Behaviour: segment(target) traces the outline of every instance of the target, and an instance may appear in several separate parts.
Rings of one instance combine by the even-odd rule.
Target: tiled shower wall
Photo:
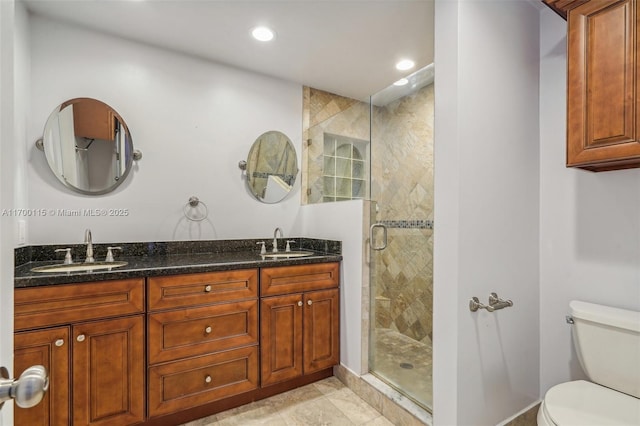
[[[368,141],[370,136],[369,104],[352,99],[343,97],[308,87],[303,88],[303,144],[302,161],[307,163],[302,169],[302,204],[309,204],[323,202],[323,171],[324,137],[325,133],[361,140]]]
[[[377,202],[378,212],[373,220],[384,223],[388,229],[388,245],[385,250],[374,254],[375,282],[370,283],[377,299],[373,310],[377,327],[390,328],[419,341],[430,343],[432,334],[433,244],[433,131],[434,91],[432,84],[385,106],[374,106],[371,121],[369,104],[307,87],[304,88],[303,141],[311,140],[311,144],[303,143],[302,159],[306,164],[302,171],[303,204],[323,202],[323,139],[325,133],[368,141],[373,136],[370,197]]]
[[[374,281],[376,302],[374,307],[376,326],[396,330],[413,339],[430,344],[432,336],[433,288],[433,140],[434,85],[429,85],[408,96],[382,107],[374,107],[372,123],[372,186],[371,193],[378,206],[376,221],[384,223],[388,229],[388,247],[375,255],[376,283]]]

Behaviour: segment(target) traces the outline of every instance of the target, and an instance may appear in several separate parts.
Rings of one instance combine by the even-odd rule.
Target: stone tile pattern
[[[341,365],[334,367],[334,373],[336,377],[357,395],[377,410],[394,425],[399,426],[409,426],[432,425],[431,415],[423,410],[422,414],[412,413],[403,406],[408,401],[401,394],[394,391],[389,387],[383,389],[372,385],[367,381],[353,373]]]
[[[406,223],[413,226],[400,226],[388,230],[388,248],[376,254],[374,264],[376,281],[371,283],[377,301],[373,307],[377,327],[389,328],[421,342],[431,344],[432,335],[433,249],[433,135],[434,89],[432,84],[383,107],[375,107],[373,111],[372,130],[372,196],[379,206],[376,221],[386,223]]]
[[[303,144],[303,161],[302,184],[303,204],[323,202],[323,141],[325,132],[367,141],[370,129],[373,140],[370,195],[379,205],[376,221],[416,222],[433,224],[433,136],[434,86],[430,85],[383,107],[374,107],[371,120],[369,104],[308,87],[304,87],[303,116],[303,139],[312,143]],[[433,248],[432,233],[428,226],[405,226],[389,231],[389,247],[376,257],[374,265],[377,282],[371,283],[376,299],[373,313],[378,327],[390,328],[422,342],[432,342],[432,260]]]
[[[374,349],[371,355],[371,362],[374,366],[373,374],[380,378],[394,387],[403,391],[406,395],[425,409],[431,410],[433,402],[432,355],[432,348],[430,344],[419,342],[405,335],[387,328],[376,328],[372,337]]]
[[[540,405],[541,404],[537,404],[519,416],[509,422],[504,425],[506,426],[537,426],[537,415]]]
[[[324,134],[328,133],[349,138],[368,141],[370,136],[370,117],[369,104],[308,87],[303,88],[303,140],[308,142],[303,143],[302,162],[302,204],[309,204],[323,202]],[[366,194],[370,194],[367,189]]]
[[[354,425],[379,426],[390,426],[394,424],[388,420],[378,411],[358,396],[335,377],[331,377],[312,384],[211,416],[188,423],[182,426],[225,426],[230,425],[247,426],[254,425],[297,426],[306,425],[310,426],[339,425],[349,426]]]

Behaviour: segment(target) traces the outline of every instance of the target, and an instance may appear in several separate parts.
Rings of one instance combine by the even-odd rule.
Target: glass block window
[[[339,201],[355,199],[362,199],[367,197],[368,166],[368,142],[342,136],[325,133],[324,138],[323,165],[323,202]]]

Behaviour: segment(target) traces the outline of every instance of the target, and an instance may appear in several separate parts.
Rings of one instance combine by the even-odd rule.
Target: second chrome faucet
[[[278,251],[277,240],[277,236],[278,232],[280,234],[280,238],[283,238],[283,234],[281,229],[278,227],[274,229],[273,245],[272,252],[277,253]]]
[[[85,239],[84,243],[87,244],[85,263],[91,263],[95,262],[95,260],[93,256],[93,250],[92,237],[91,230],[86,228],[85,233]]]

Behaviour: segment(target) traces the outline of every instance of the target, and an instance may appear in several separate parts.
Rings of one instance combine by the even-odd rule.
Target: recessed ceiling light
[[[393,83],[394,86],[403,86],[409,83],[409,80],[405,78],[403,78]]]
[[[412,69],[415,65],[415,63],[411,60],[406,59],[399,61],[396,65],[396,69],[404,71],[407,70]]]
[[[256,40],[265,42],[267,41],[271,41],[275,36],[275,35],[274,31],[266,27],[262,26],[258,27],[257,27],[252,30],[252,35]]]

